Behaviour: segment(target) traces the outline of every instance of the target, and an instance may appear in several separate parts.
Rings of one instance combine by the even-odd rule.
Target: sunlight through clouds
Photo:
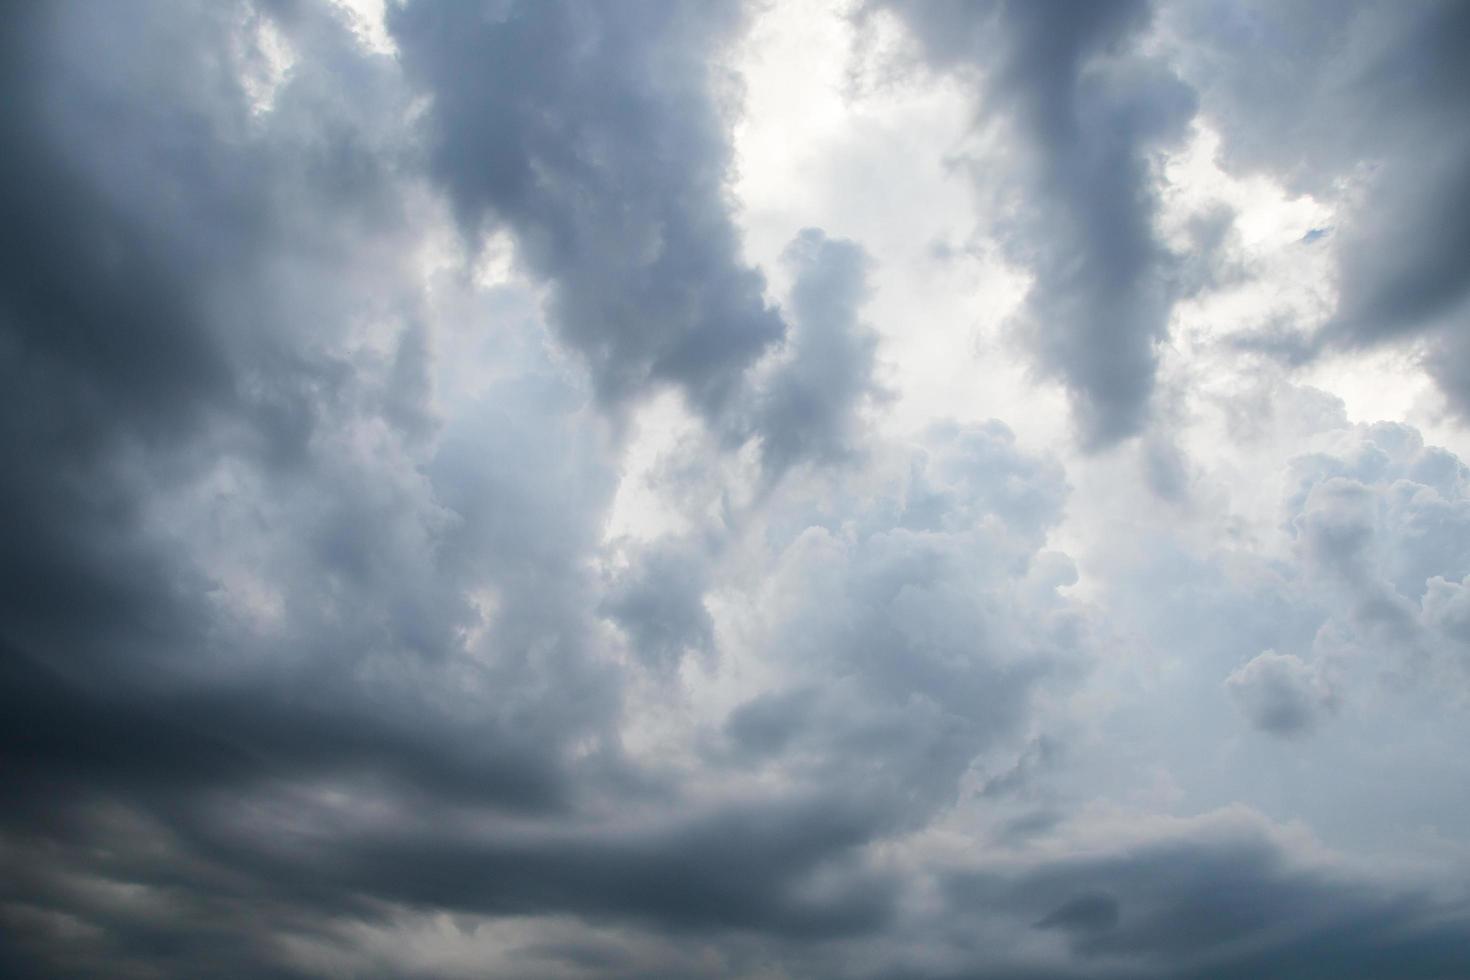
[[[22,977],[808,978],[1450,978],[1470,963],[1470,440],[1468,6],[1448,1],[638,0],[226,0],[17,6],[0,46],[0,236],[0,915],[0,975]]]

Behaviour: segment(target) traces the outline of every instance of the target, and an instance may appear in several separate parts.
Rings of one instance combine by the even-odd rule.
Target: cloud
[[[1334,621],[1318,640],[1328,648],[1344,644],[1411,663],[1422,654],[1439,661],[1456,646],[1428,609],[1430,589],[1442,590],[1470,574],[1470,484],[1465,466],[1455,455],[1436,447],[1426,447],[1417,430],[1400,424],[1379,423],[1344,431],[1330,450],[1298,457],[1290,465],[1295,485],[1288,506],[1297,547],[1313,577],[1330,597]]]
[[[1462,690],[1470,615],[1470,477],[1460,457],[1400,423],[1349,426],[1341,400],[1283,383],[1221,411],[1219,457],[1191,451],[1205,425],[1182,410],[1167,437],[1144,435],[1153,497],[1106,466],[973,411],[911,420],[885,416],[888,358],[904,356],[903,323],[879,318],[887,275],[862,243],[808,226],[786,248],[781,291],[743,258],[730,182],[738,86],[718,64],[752,12],[734,5],[411,4],[387,12],[394,54],[368,46],[337,5],[260,3],[174,7],[61,5],[17,11],[0,52],[0,208],[0,747],[0,972],[22,976],[1092,976],[1447,975],[1470,937],[1445,802],[1459,785],[1451,699]],[[1019,321],[1033,362],[1068,386],[1085,440],[1098,447],[1146,429],[1162,328],[1177,293],[1215,289],[1214,271],[1178,264],[1156,240],[1152,154],[1172,141],[1194,109],[1139,5],[1098,5],[1058,24],[1039,6],[906,10],[931,65],[986,80],[982,105],[1003,118],[1005,187],[1026,201],[1005,239],[1037,276]],[[1281,743],[1238,738],[1231,697],[1252,725],[1286,736],[1318,727],[1340,691],[1343,708],[1292,752],[1321,781],[1282,779],[1333,803],[1370,784],[1405,850],[1435,875],[1335,855],[1302,828],[1304,807],[1236,777],[1279,778]],[[622,497],[640,479],[654,534],[614,521]],[[1286,491],[1256,525],[1242,483]],[[1229,233],[1223,211],[1196,229],[1202,252]],[[1327,820],[1322,838],[1354,854],[1353,824]],[[508,235],[513,263],[486,260]]]
[[[1315,339],[1318,348],[1342,348],[1426,337],[1432,352],[1424,361],[1454,405],[1464,411],[1467,395],[1458,373],[1465,359],[1457,345],[1470,288],[1466,227],[1470,227],[1469,142],[1458,118],[1470,84],[1463,68],[1470,25],[1461,3],[1425,3],[1406,9],[1375,3],[1293,5],[1197,3],[1168,10],[1168,33],[1179,41],[1179,71],[1200,93],[1202,114],[1222,135],[1222,164],[1237,173],[1266,172],[1284,181],[1290,190],[1342,201],[1330,241],[1337,268],[1338,303]]]
[[[714,59],[744,18],[738,5],[726,3],[665,7],[644,4],[617,11],[564,3],[507,3],[486,8],[416,4],[393,8],[388,24],[410,74],[432,99],[427,121],[432,172],[449,193],[471,244],[494,222],[503,222],[515,235],[518,259],[552,286],[552,316],[558,338],[584,357],[599,397],[607,406],[623,406],[659,383],[677,386],[701,415],[717,419],[741,387],[745,371],[786,334],[780,314],[765,303],[763,277],[741,261],[726,188],[732,157],[726,127],[731,88]]]
[[[920,826],[954,798],[961,782],[980,753],[1011,743],[1026,729],[1032,696],[1077,672],[1086,613],[1054,592],[1056,569],[1027,578],[1064,492],[1056,466],[1018,451],[1008,430],[994,421],[985,426],[936,428],[897,478],[871,497],[797,533],[769,562],[766,578],[750,598],[749,607],[760,611],[742,659],[772,662],[773,683],[735,708],[725,727],[725,752],[741,764],[782,782],[820,788],[837,798],[858,795],[876,833]]]
[[[868,258],[855,242],[829,238],[819,229],[804,229],[788,246],[783,256],[794,277],[791,299],[794,327],[780,362],[757,388],[754,422],[767,468],[778,473],[800,459],[837,462],[855,455],[865,433],[859,413],[880,394],[874,375],[877,334],[859,319],[859,311],[866,297]]]
[[[249,801],[332,778],[518,812],[563,806],[568,786],[557,773],[566,746],[605,726],[619,693],[587,653],[594,604],[577,564],[597,537],[596,510],[612,492],[596,432],[558,428],[577,416],[582,399],[542,363],[440,429],[434,408],[432,339],[417,315],[438,313],[407,259],[424,236],[415,179],[401,174],[410,99],[385,58],[364,55],[330,10],[93,11],[62,6],[18,19],[6,123],[6,267],[0,288],[5,450],[26,461],[0,477],[6,550],[3,603],[7,764],[6,847],[26,871],[6,901],[35,902],[39,848],[55,845],[86,888],[164,889],[153,877],[192,867],[239,874],[254,841],[229,829],[251,819]],[[92,908],[63,888],[55,900],[122,965],[148,962],[147,935],[182,941],[173,970],[235,972],[262,957],[245,929],[210,953],[207,934]],[[233,68],[269,24],[297,54],[265,111]],[[243,904],[274,923],[314,896],[284,869],[278,881],[252,877]],[[90,840],[114,838],[118,819],[170,858],[103,868],[86,859]],[[186,871],[187,882],[163,897],[194,907],[225,900]],[[475,637],[521,654],[479,661]],[[493,710],[469,709],[468,693],[497,691]],[[488,623],[476,595],[501,612]],[[568,457],[545,446],[583,447]]]
[[[1335,699],[1329,685],[1296,656],[1279,654],[1268,649],[1231,674],[1226,681],[1227,689],[1241,711],[1256,728],[1274,735],[1295,736],[1311,732],[1324,712],[1334,707]]]
[[[944,877],[951,908],[1033,919],[1021,927],[1058,936],[1073,958],[1066,966],[1029,964],[1016,953],[1001,967],[933,973],[937,976],[1154,976],[1213,976],[1294,975],[1304,970],[1328,970],[1334,975],[1370,977],[1387,968],[1409,976],[1437,976],[1450,969],[1463,940],[1466,912],[1463,896],[1436,897],[1407,883],[1397,888],[1372,884],[1304,849],[1251,813],[1224,811],[1156,830],[1148,842],[1113,842],[1091,857],[1053,862],[1042,861],[1011,872],[957,870]],[[1013,939],[1006,945],[1015,950],[1022,945]]]
[[[654,544],[640,553],[634,566],[619,572],[600,606],[627,634],[637,656],[653,667],[666,670],[675,666],[686,651],[711,652],[714,644],[713,623],[702,598],[708,587],[709,570],[705,558],[686,543],[671,541]]]
[[[1129,1],[1089,4],[1084,11],[1060,4],[894,4],[919,43],[925,60],[935,68],[983,80],[976,118],[987,123],[1001,117],[1014,135],[1013,149],[1001,172],[980,170],[979,180],[1001,180],[1012,202],[995,229],[1007,252],[1035,277],[1015,327],[1039,370],[1066,386],[1081,440],[1090,447],[1104,447],[1144,430],[1157,374],[1157,346],[1165,340],[1177,277],[1174,258],[1154,230],[1158,199],[1150,156],[1181,138],[1195,108],[1194,94],[1160,59],[1139,52],[1137,42],[1151,17],[1147,4]]]
[[[1062,492],[1058,468],[1020,453],[1003,425],[947,430],[878,501],[848,504],[873,526],[845,545],[836,527],[811,532],[809,472],[773,537],[793,606],[754,627],[773,639],[762,658],[806,641],[849,674],[817,708],[827,730],[797,726],[790,756],[743,744],[751,762],[707,762],[737,781],[759,769],[781,785],[734,799],[622,745],[631,679],[617,667],[611,625],[646,663],[666,669],[687,649],[713,650],[717,633],[704,596],[739,589],[699,545],[648,548],[611,580],[595,573],[620,445],[543,336],[527,286],[480,287],[451,267],[425,283],[415,262],[437,241],[436,208],[415,163],[412,90],[394,81],[392,60],[359,50],[346,24],[319,10],[87,18],[62,8],[29,23],[28,45],[47,56],[8,61],[23,92],[7,207],[31,219],[8,231],[21,262],[5,278],[8,432],[23,466],[7,473],[3,729],[7,752],[5,907],[27,969],[297,975],[285,949],[343,919],[376,923],[389,905],[488,916],[577,916],[709,936],[742,929],[793,941],[881,929],[900,883],[865,855],[866,846],[942,806],[975,753],[1020,727],[1036,670],[965,638],[966,624],[994,623],[997,647],[1026,640],[999,598],[976,611],[974,594],[1004,587],[1053,521]],[[539,167],[585,152],[594,183],[527,190],[492,206],[517,232],[528,266],[553,282],[552,334],[572,347],[595,337],[593,389],[601,408],[673,382],[713,421],[718,406],[774,473],[802,461],[856,461],[867,440],[858,414],[872,397],[874,337],[860,320],[866,262],[858,246],[808,231],[795,243],[790,344],[754,273],[737,263],[723,194],[724,135],[713,103],[684,106],[680,76],[645,92],[642,70],[664,56],[693,73],[722,27],[691,11],[683,34],[650,46],[621,20],[591,26],[592,68],[577,90],[544,93],[556,115],[596,91],[633,104],[680,158],[643,195],[648,226],[669,237],[639,293],[637,249],[606,247],[627,225],[592,223],[543,255],[525,242],[578,217],[582,191],[619,213],[638,198],[651,144],[634,132],[605,172],[596,143],[527,131],[517,140]],[[866,625],[866,646],[798,578],[807,544],[826,537],[860,567],[811,567]],[[225,70],[268,29],[295,54],[268,97]],[[163,192],[126,168],[96,171],[104,138],[117,159],[181,168]],[[430,174],[463,212],[491,190],[457,187],[431,135]],[[536,9],[571,58],[589,14]],[[395,37],[412,69],[421,43],[423,9],[397,15]],[[116,29],[138,39],[117,51],[176,50],[181,56],[117,63],[100,54]],[[23,114],[64,94],[73,109],[56,120]],[[803,689],[819,674],[784,670],[770,690]],[[473,351],[475,371],[445,355],[445,348]],[[1007,559],[964,554],[979,539]],[[129,125],[103,125],[113,98]],[[888,704],[893,684],[913,690],[907,703]],[[150,103],[150,89],[197,97]],[[546,74],[559,87],[584,65]],[[840,731],[871,746],[856,757]],[[735,527],[758,542],[768,524]],[[745,379],[767,347],[778,356]]]

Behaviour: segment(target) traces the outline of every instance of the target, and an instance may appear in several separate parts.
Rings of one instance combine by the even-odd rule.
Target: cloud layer
[[[1470,955],[1463,819],[1470,652],[1470,482],[1463,428],[1463,98],[1458,5],[1261,6],[1009,3],[793,7],[787,28],[844,40],[834,118],[791,138],[870,189],[847,210],[899,215],[891,241],[794,209],[779,261],[753,258],[738,177],[769,164],[746,143],[745,76],[775,71],[800,99],[820,64],[769,63],[745,44],[767,9],[738,5],[239,3],[48,6],[17,10],[0,46],[0,239],[0,867],[0,971],[9,976],[1449,977]],[[836,141],[908,98],[959,107],[923,118],[945,142],[959,238],[891,258],[934,217],[876,204],[931,164]],[[916,422],[908,363],[933,363],[933,337],[963,333],[961,368],[1002,398],[995,413],[959,401]],[[1430,408],[1381,422],[1353,372],[1386,352]],[[962,322],[947,303],[984,306],[983,324]],[[1282,285],[1317,269],[1310,297]]]

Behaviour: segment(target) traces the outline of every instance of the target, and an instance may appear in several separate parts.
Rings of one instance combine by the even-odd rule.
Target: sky
[[[1470,962],[1470,172],[1470,3],[1423,0],[783,0],[779,1],[67,0],[10,6],[0,48],[0,951],[5,977],[274,978],[780,978],[994,980],[1465,977]]]

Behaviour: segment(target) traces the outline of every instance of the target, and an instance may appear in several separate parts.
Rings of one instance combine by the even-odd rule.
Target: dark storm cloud
[[[228,39],[235,11],[198,7],[93,20],[87,7],[59,6],[20,10],[7,33],[4,178],[5,256],[0,311],[3,347],[5,472],[5,638],[61,665],[105,670],[153,647],[200,639],[198,610],[188,607],[204,580],[167,541],[150,537],[141,525],[148,497],[206,469],[212,453],[228,448],[269,467],[295,458],[338,382],[339,365],[296,351],[262,286],[262,253],[294,229],[278,212],[278,191],[327,195],[361,159],[349,133],[322,142],[322,158],[292,156],[304,147],[242,139],[250,123],[247,101],[232,73]],[[249,311],[232,310],[220,301],[260,288]],[[373,205],[368,192],[331,216],[349,222],[352,208]],[[171,94],[167,101],[138,98],[151,86]]]
[[[947,875],[944,886],[955,912],[987,913],[1015,921],[1016,927],[1061,936],[1073,962],[1042,969],[1019,962],[1009,970],[980,967],[964,976],[1105,977],[1374,977],[1385,975],[1419,978],[1451,977],[1470,948],[1470,904],[1464,894],[1440,896],[1410,885],[1386,886],[1294,853],[1289,845],[1263,833],[1258,821],[1225,815],[1182,833],[1165,833],[1163,840],[1117,848],[1100,856],[1039,863],[1018,874],[958,872]]]
[[[8,529],[7,628],[74,631],[124,640],[137,629],[187,628],[170,586],[189,587],[188,574],[161,545],[135,534],[139,508],[159,484],[196,472],[222,443],[273,464],[299,458],[325,401],[335,396],[344,365],[298,346],[290,335],[304,317],[344,310],[290,308],[292,282],[274,277],[262,255],[274,244],[282,261],[297,245],[304,277],[318,273],[311,253],[334,249],[331,232],[380,219],[369,136],[345,121],[338,133],[294,133],[284,111],[281,128],[249,140],[250,112],[225,44],[234,11],[194,7],[168,14],[154,7],[114,24],[82,7],[61,5],[20,11],[7,34],[4,173],[4,282],[0,300],[5,398],[4,443],[9,465],[1,481]],[[368,92],[378,80],[325,42],[318,51],[324,73],[347,72]],[[330,231],[320,233],[289,195],[321,200]],[[308,101],[322,78],[303,71],[295,89]],[[361,194],[334,201],[349,175],[357,175]],[[174,95],[146,101],[133,93],[154,89]],[[303,17],[302,34],[319,31],[313,19]]]
[[[3,389],[6,407],[0,422],[8,464],[0,475],[6,536],[3,597],[7,627],[87,629],[134,617],[166,622],[168,601],[143,584],[166,578],[162,556],[128,536],[126,524],[135,488],[107,478],[98,463],[128,438],[152,442],[185,436],[213,405],[232,400],[225,354],[218,339],[192,329],[199,306],[187,283],[197,272],[198,252],[180,247],[169,234],[93,185],[57,145],[62,135],[46,125],[46,104],[69,94],[60,83],[49,87],[42,73],[55,56],[51,28],[64,12],[36,7],[16,10],[0,64],[8,97],[0,111],[7,149],[0,164],[3,187],[3,292],[0,296]],[[93,107],[94,119],[78,120],[79,127],[101,124]],[[192,59],[180,59],[184,70],[201,68]]]
[[[1223,136],[1221,162],[1230,170],[1273,173],[1295,191],[1331,195],[1335,180],[1354,184],[1345,211],[1327,243],[1335,249],[1339,288],[1338,307],[1312,343],[1315,348],[1365,345],[1427,334],[1432,352],[1426,365],[1461,412],[1470,407],[1470,391],[1463,382],[1467,360],[1463,343],[1470,286],[1470,145],[1463,123],[1463,108],[1470,95],[1470,9],[1460,2],[1249,4],[1203,2],[1169,9],[1169,25],[1181,40],[1180,69],[1200,90],[1204,114]]]
[[[601,400],[614,407],[639,397],[654,383],[676,384],[700,413],[716,418],[739,387],[745,370],[785,334],[781,318],[763,299],[763,276],[742,263],[725,187],[732,158],[727,128],[734,88],[714,61],[744,15],[735,3],[598,5],[512,1],[504,4],[415,4],[391,10],[390,25],[411,74],[434,98],[429,121],[433,169],[455,202],[464,231],[473,240],[494,220],[512,228],[522,262],[552,284],[555,326],[560,339],[585,357]]]
[[[361,778],[406,794],[514,811],[559,809],[567,800],[561,765],[568,742],[605,727],[619,695],[586,655],[592,603],[575,570],[609,488],[595,438],[570,462],[545,448],[577,441],[544,430],[578,409],[578,400],[528,379],[504,404],[460,416],[422,468],[433,423],[419,285],[406,280],[399,251],[406,239],[402,168],[413,152],[394,127],[410,104],[387,59],[365,57],[328,8],[202,5],[115,7],[59,5],[15,11],[4,43],[3,268],[0,272],[0,433],[7,462],[0,475],[0,638],[3,642],[7,902],[47,959],[65,948],[46,923],[67,922],[118,955],[91,963],[97,973],[150,964],[176,974],[266,972],[245,922],[293,917],[292,876],[273,882],[247,873],[261,841],[221,842],[221,824],[264,787]],[[100,888],[153,882],[192,911],[169,925],[108,916],[67,893],[39,904],[26,886],[54,860]],[[99,812],[127,815],[181,848],[181,864],[113,868],[88,856],[116,834],[91,820]],[[486,588],[505,604],[488,642],[536,654],[476,671],[445,662],[480,616],[464,595]],[[297,55],[264,111],[240,80],[239,63],[260,61],[255,30],[272,28]],[[230,880],[244,880],[255,904],[232,923],[199,932],[193,913],[229,900]],[[385,364],[360,352],[354,330],[380,320],[399,335]],[[492,712],[447,705],[468,688],[498,692]],[[309,903],[341,904],[318,887],[301,887]]]
[[[953,962],[968,976],[1004,975],[1305,975],[1313,964],[1432,977],[1465,945],[1464,908],[1417,891],[1298,866],[1257,835],[1099,845],[1072,859],[1051,849],[1078,821],[1029,789],[1060,764],[1066,740],[1045,732],[1038,704],[1064,699],[1100,643],[1099,611],[1065,594],[1078,569],[1045,546],[1064,516],[1066,473],[998,422],[937,424],[904,446],[877,443],[864,416],[878,398],[875,333],[862,322],[868,261],[859,245],[806,230],[793,242],[789,332],[739,253],[727,202],[729,94],[708,63],[741,26],[741,11],[711,6],[413,5],[390,15],[404,63],[363,51],[334,8],[301,3],[19,7],[0,43],[0,259],[0,974],[195,977],[452,974],[454,963],[368,942],[412,915],[448,922],[433,942],[494,941],[552,968],[638,975],[643,940],[679,947],[706,973],[926,976]],[[1148,227],[1099,202],[1116,191],[1150,215],[1140,155],[1175,126],[1179,87],[1123,48],[1144,21],[1135,9],[1097,6],[1056,36],[1027,8],[1006,9],[1000,86],[1043,164],[1029,191],[1051,200],[1017,240],[1061,229],[1083,241],[1075,255],[1044,249],[1036,268],[1108,310],[1041,354],[1072,386],[1099,442],[1130,431],[1152,378]],[[1387,427],[1357,448],[1304,459],[1291,516],[1304,560],[1351,595],[1364,583],[1412,604],[1417,633],[1447,647],[1467,633],[1464,467]],[[768,491],[740,522],[718,505],[688,535],[630,548],[626,565],[607,572],[606,522],[619,485],[620,411],[666,384],[682,390],[720,444],[713,471],[747,448]],[[470,237],[509,228],[525,266],[550,287],[553,335],[592,368],[593,405],[543,336],[532,288],[483,285],[436,253],[441,206]],[[969,846],[957,872],[926,857],[937,818],[973,803],[1001,807],[1002,871]],[[701,716],[676,682],[690,652],[731,684]],[[974,938],[999,927],[1050,947],[1043,961]],[[1079,364],[1107,335],[1125,350],[1094,377]],[[1370,549],[1410,528],[1432,545]],[[301,952],[349,952],[361,970]],[[1115,295],[1088,276],[1125,279]]]
[[[606,615],[654,662],[711,644],[702,563],[651,553],[605,593],[589,569],[615,483],[608,440],[538,347],[445,418],[433,407],[431,321],[455,302],[426,294],[411,273],[416,149],[405,128],[413,103],[388,59],[364,55],[328,10],[289,6],[29,10],[8,35],[5,169],[4,388],[3,565],[4,911],[19,968],[87,974],[288,975],[276,943],[343,915],[371,923],[385,900],[422,908],[643,920],[660,929],[818,936],[881,928],[897,887],[859,854],[905,807],[881,781],[855,796],[837,785],[723,806],[682,802],[666,775],[634,770],[617,748],[622,679],[599,654]],[[794,344],[747,388],[745,370],[784,333],[755,273],[738,264],[722,188],[729,147],[703,61],[736,20],[703,7],[627,20],[591,9],[527,8],[535,64],[556,55],[525,103],[497,108],[527,127],[462,152],[524,154],[520,198],[454,183],[438,143],[437,172],[464,213],[483,206],[515,230],[528,263],[553,280],[560,336],[589,355],[604,400],[630,400],[661,380],[679,384],[706,413],[741,400],[725,424],[740,441],[757,436],[774,472],[803,458],[842,459],[859,437],[854,414],[871,389],[873,336],[856,320],[865,264],[857,247],[808,232],[797,242]],[[431,40],[484,68],[477,43],[520,44],[492,17],[483,36],[451,24]],[[582,815],[661,802],[668,808],[642,832],[600,829]],[[541,819],[543,831],[480,837],[443,832],[469,812],[483,821]],[[259,31],[273,30],[295,58],[280,77],[250,89],[239,72],[272,67]],[[410,63],[430,49],[414,32],[449,10],[405,11],[395,23]],[[445,92],[436,112],[461,94],[475,112],[507,94],[493,79]],[[916,717],[870,731],[904,731],[915,752],[928,740]],[[385,324],[387,342],[366,339],[363,324]]]
[[[325,857],[323,871],[346,878],[344,884],[381,898],[495,914],[535,913],[555,910],[606,918],[646,920],[661,928],[676,930],[756,929],[778,935],[815,937],[879,929],[890,914],[896,881],[853,862],[849,852],[872,832],[859,801],[822,797],[756,801],[690,817],[656,821],[632,831],[589,829],[565,835],[505,834],[494,840],[440,839],[417,833],[399,840],[381,837],[347,841],[348,846]],[[801,887],[814,871],[825,868],[839,886],[822,895]]]
[[[893,3],[934,67],[984,79],[985,93],[979,105],[979,121],[1005,120],[1017,137],[1015,154],[1002,181],[1017,200],[1006,208],[998,231],[1010,254],[1036,277],[1016,326],[1040,369],[1066,385],[1083,442],[1098,448],[1139,433],[1145,427],[1157,368],[1156,346],[1163,341],[1180,269],[1152,228],[1158,205],[1150,156],[1180,138],[1195,109],[1194,95],[1161,60],[1137,52],[1137,41],[1150,21],[1149,5],[1133,0],[1096,3]]]

